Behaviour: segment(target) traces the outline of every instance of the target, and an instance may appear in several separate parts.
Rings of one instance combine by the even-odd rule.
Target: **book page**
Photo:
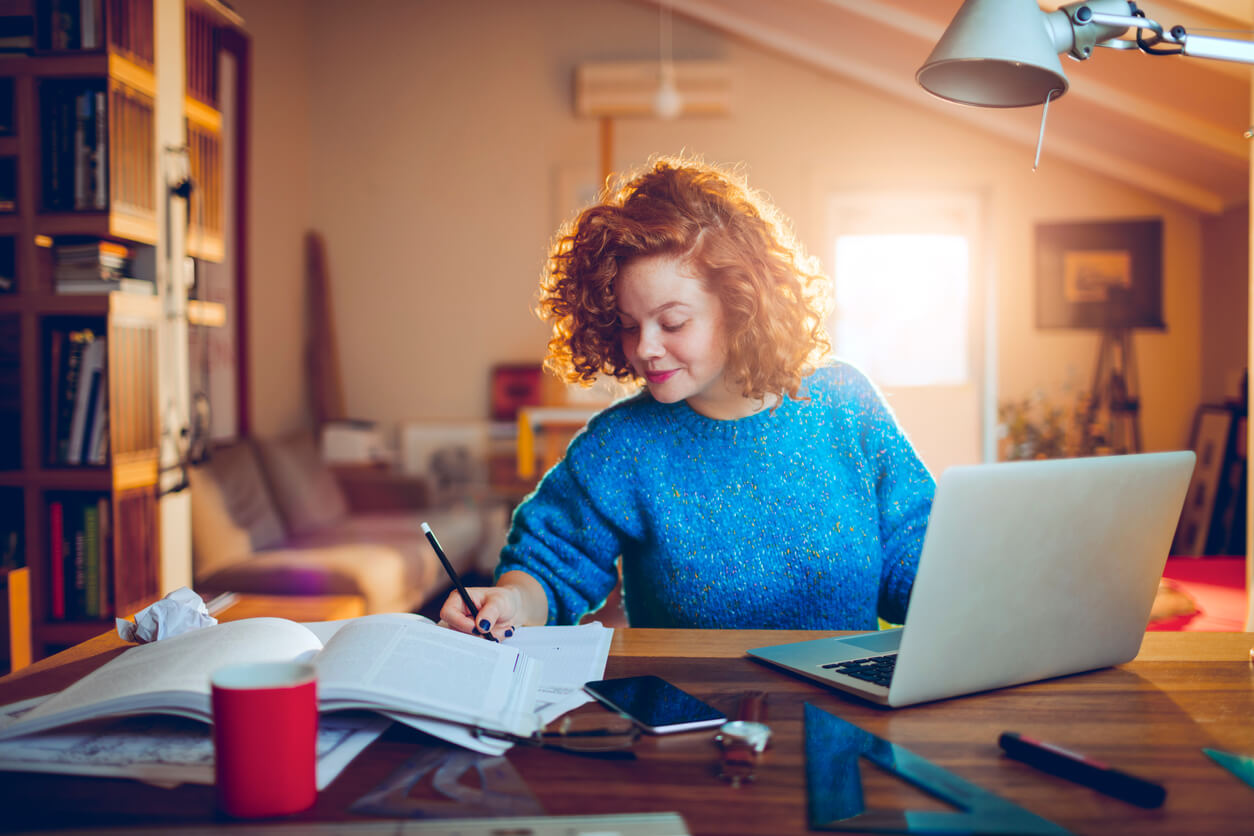
[[[338,630],[315,661],[318,669],[320,697],[327,709],[355,704],[512,730],[532,726],[530,719],[539,667],[517,649],[434,625],[429,620],[406,614],[384,614],[358,618]]]
[[[535,710],[545,725],[567,712],[594,699],[583,690],[584,683],[604,677],[613,631],[597,621],[584,624],[520,627],[507,643],[543,663]]]
[[[182,715],[207,722],[211,720],[209,674],[227,664],[267,661],[291,661],[303,655],[312,655],[321,648],[315,634],[295,622],[273,618],[257,618],[218,624],[130,649],[52,697],[0,732],[0,738],[11,737],[92,717],[152,712]]]
[[[211,727],[182,717],[151,715],[103,719],[0,742],[0,770],[130,778],[167,788],[185,783],[210,785],[214,784],[214,753]],[[316,788],[325,789],[357,755],[382,734],[392,721],[374,712],[341,712],[320,717],[317,744]],[[0,727],[6,727],[49,697],[39,697],[0,707]]]

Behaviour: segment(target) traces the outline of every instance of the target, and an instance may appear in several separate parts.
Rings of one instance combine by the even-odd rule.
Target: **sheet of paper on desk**
[[[148,715],[89,723],[0,742],[0,770],[130,778],[166,787],[186,783],[210,785],[214,783],[213,748],[210,727],[197,721],[164,715]],[[321,716],[318,740],[317,787],[323,790],[362,751],[388,728],[389,720],[371,712],[343,712]],[[0,729],[48,697],[44,696],[0,707]]]
[[[607,628],[598,621],[580,625],[564,626],[520,627],[505,643],[540,661],[539,693],[535,709],[543,725],[593,699],[581,690],[585,682],[603,678],[613,634],[613,628]],[[347,620],[303,623],[325,644]]]
[[[585,682],[603,677],[614,630],[595,621],[584,625],[521,627],[505,642],[541,663],[539,685],[535,707],[538,728],[546,725],[567,712],[593,699],[581,689]],[[467,748],[487,754],[503,754],[512,744],[502,740],[477,737],[467,728],[437,720],[420,719],[398,715],[388,715],[397,721]]]
[[[536,710],[545,724],[593,699],[581,688],[586,682],[603,678],[614,629],[605,627],[598,622],[574,626],[521,627],[507,642],[543,663]]]

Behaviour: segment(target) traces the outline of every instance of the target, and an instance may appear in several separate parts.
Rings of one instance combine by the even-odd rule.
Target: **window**
[[[975,375],[972,305],[972,254],[975,219],[973,201],[949,198],[840,195],[834,200],[832,250],[835,303],[829,324],[836,356],[855,363],[883,387],[950,386],[973,383]]]

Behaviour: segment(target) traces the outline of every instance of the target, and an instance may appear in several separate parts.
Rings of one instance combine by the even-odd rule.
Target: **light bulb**
[[[683,101],[675,83],[673,67],[663,66],[660,76],[660,83],[653,100],[653,110],[658,117],[664,119],[672,119],[679,116],[683,108]]]

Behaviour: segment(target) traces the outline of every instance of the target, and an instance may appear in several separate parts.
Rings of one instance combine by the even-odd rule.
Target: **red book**
[[[65,619],[64,557],[63,552],[63,507],[60,501],[49,502],[48,510],[50,523],[49,550],[50,554],[51,596],[51,613],[53,619]]]

